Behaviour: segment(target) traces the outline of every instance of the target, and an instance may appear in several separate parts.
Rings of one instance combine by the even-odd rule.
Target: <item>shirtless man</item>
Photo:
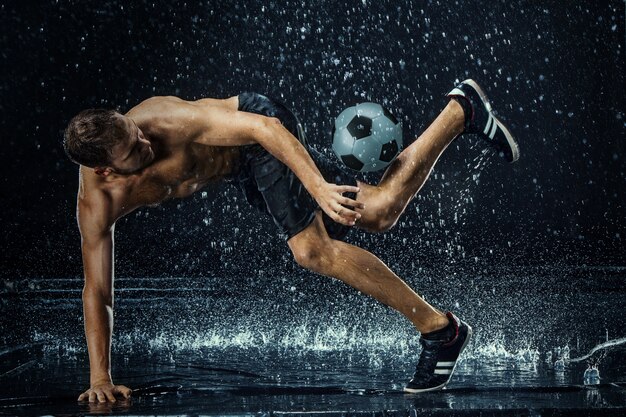
[[[274,219],[298,264],[314,272],[339,279],[398,311],[411,321],[421,334],[422,349],[415,374],[404,389],[410,393],[441,389],[447,384],[458,358],[471,336],[471,328],[450,312],[444,313],[428,304],[373,254],[341,240],[353,226],[371,232],[382,232],[391,228],[427,179],[437,159],[456,136],[465,133],[476,133],[510,162],[518,159],[518,147],[510,133],[491,112],[491,107],[480,87],[473,80],[465,80],[448,93],[449,103],[421,136],[401,153],[388,168],[379,184],[371,185],[359,181],[306,144],[302,128],[295,115],[277,101],[256,93],[245,93],[225,99],[206,99],[187,101],[174,97],[153,97],[142,102],[123,115],[111,110],[85,110],[71,120],[65,132],[64,147],[68,157],[80,165],[77,204],[77,219],[80,230],[85,279],[83,293],[85,328],[90,364],[90,388],[78,397],[79,401],[115,402],[116,396],[129,397],[132,389],[112,383],[110,358],[113,323],[113,234],[116,220],[140,207],[157,204],[167,199],[187,197],[211,181],[226,180],[235,181],[251,204]]]

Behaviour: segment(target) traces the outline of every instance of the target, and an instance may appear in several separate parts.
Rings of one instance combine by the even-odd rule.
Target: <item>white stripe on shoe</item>
[[[441,374],[443,375],[450,374],[452,373],[452,369],[435,369],[434,374]]]
[[[518,145],[516,141],[510,132],[505,125],[500,122],[501,121],[496,120],[496,122],[501,130],[502,130],[509,145],[511,149],[512,153],[512,161],[509,162],[514,162],[518,160],[519,158],[519,149]]]
[[[493,119],[493,117],[490,112],[489,115],[487,123],[483,132],[486,136],[489,130],[491,125],[492,125]]]
[[[492,140],[495,135],[498,125],[497,121],[490,115],[494,120],[494,122],[490,133],[489,136],[490,140],[491,138]]]
[[[492,111],[492,108],[490,103],[486,95],[480,86],[472,79],[467,79],[462,82],[462,84],[467,84],[470,86],[478,93],[482,100],[487,110],[490,112]]]
[[[441,362],[437,362],[436,367],[452,367],[457,362],[455,361],[439,361]]]
[[[465,93],[461,90],[460,89],[455,87],[455,88],[448,93],[448,95],[459,95],[465,97]]]

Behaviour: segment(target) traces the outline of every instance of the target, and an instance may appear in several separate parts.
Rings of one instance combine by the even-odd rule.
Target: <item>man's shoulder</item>
[[[161,118],[171,114],[172,109],[178,108],[185,105],[187,102],[176,96],[153,96],[142,101],[127,112],[126,116],[133,118],[145,118],[152,117]]]
[[[92,169],[81,165],[79,171],[79,182],[77,198],[77,204],[79,208],[83,208],[83,211],[92,215],[102,216],[112,223],[123,215],[124,210],[128,194],[128,186],[119,181],[114,182],[105,180],[101,177],[95,174]]]
[[[162,142],[173,146],[186,145],[193,142],[198,136],[203,134],[209,126],[211,117],[214,113],[218,117],[223,114],[225,109],[236,111],[238,106],[238,96],[234,96],[223,99],[211,98],[204,98],[192,101],[187,101],[175,96],[156,96],[145,100],[130,110],[126,115],[135,121],[135,122],[148,137],[160,138]]]
[[[134,121],[136,124],[149,139],[158,138],[162,144],[169,143],[180,137],[177,130],[185,120],[185,108],[188,106],[186,101],[174,96],[155,96],[144,100],[128,111],[125,115]]]
[[[161,116],[165,116],[171,114],[172,110],[179,109],[184,110],[195,107],[219,107],[237,110],[238,106],[238,95],[222,98],[215,98],[207,97],[194,100],[185,100],[175,96],[155,96],[147,98],[128,111],[127,116],[132,117],[141,114],[151,114]]]

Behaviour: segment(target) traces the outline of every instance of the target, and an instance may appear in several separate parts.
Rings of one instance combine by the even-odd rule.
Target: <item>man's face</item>
[[[141,170],[147,166],[153,161],[155,156],[150,141],[146,139],[142,132],[131,118],[121,115],[118,123],[122,123],[129,135],[125,139],[125,140],[115,146],[112,151],[112,159],[111,166],[116,173],[123,174],[131,174]]]

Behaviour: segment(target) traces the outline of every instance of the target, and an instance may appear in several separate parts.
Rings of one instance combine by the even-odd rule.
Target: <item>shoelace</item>
[[[437,360],[437,355],[443,342],[435,341],[426,341],[423,339],[419,339],[422,346],[422,350],[416,369],[413,379],[422,380],[432,377]]]

